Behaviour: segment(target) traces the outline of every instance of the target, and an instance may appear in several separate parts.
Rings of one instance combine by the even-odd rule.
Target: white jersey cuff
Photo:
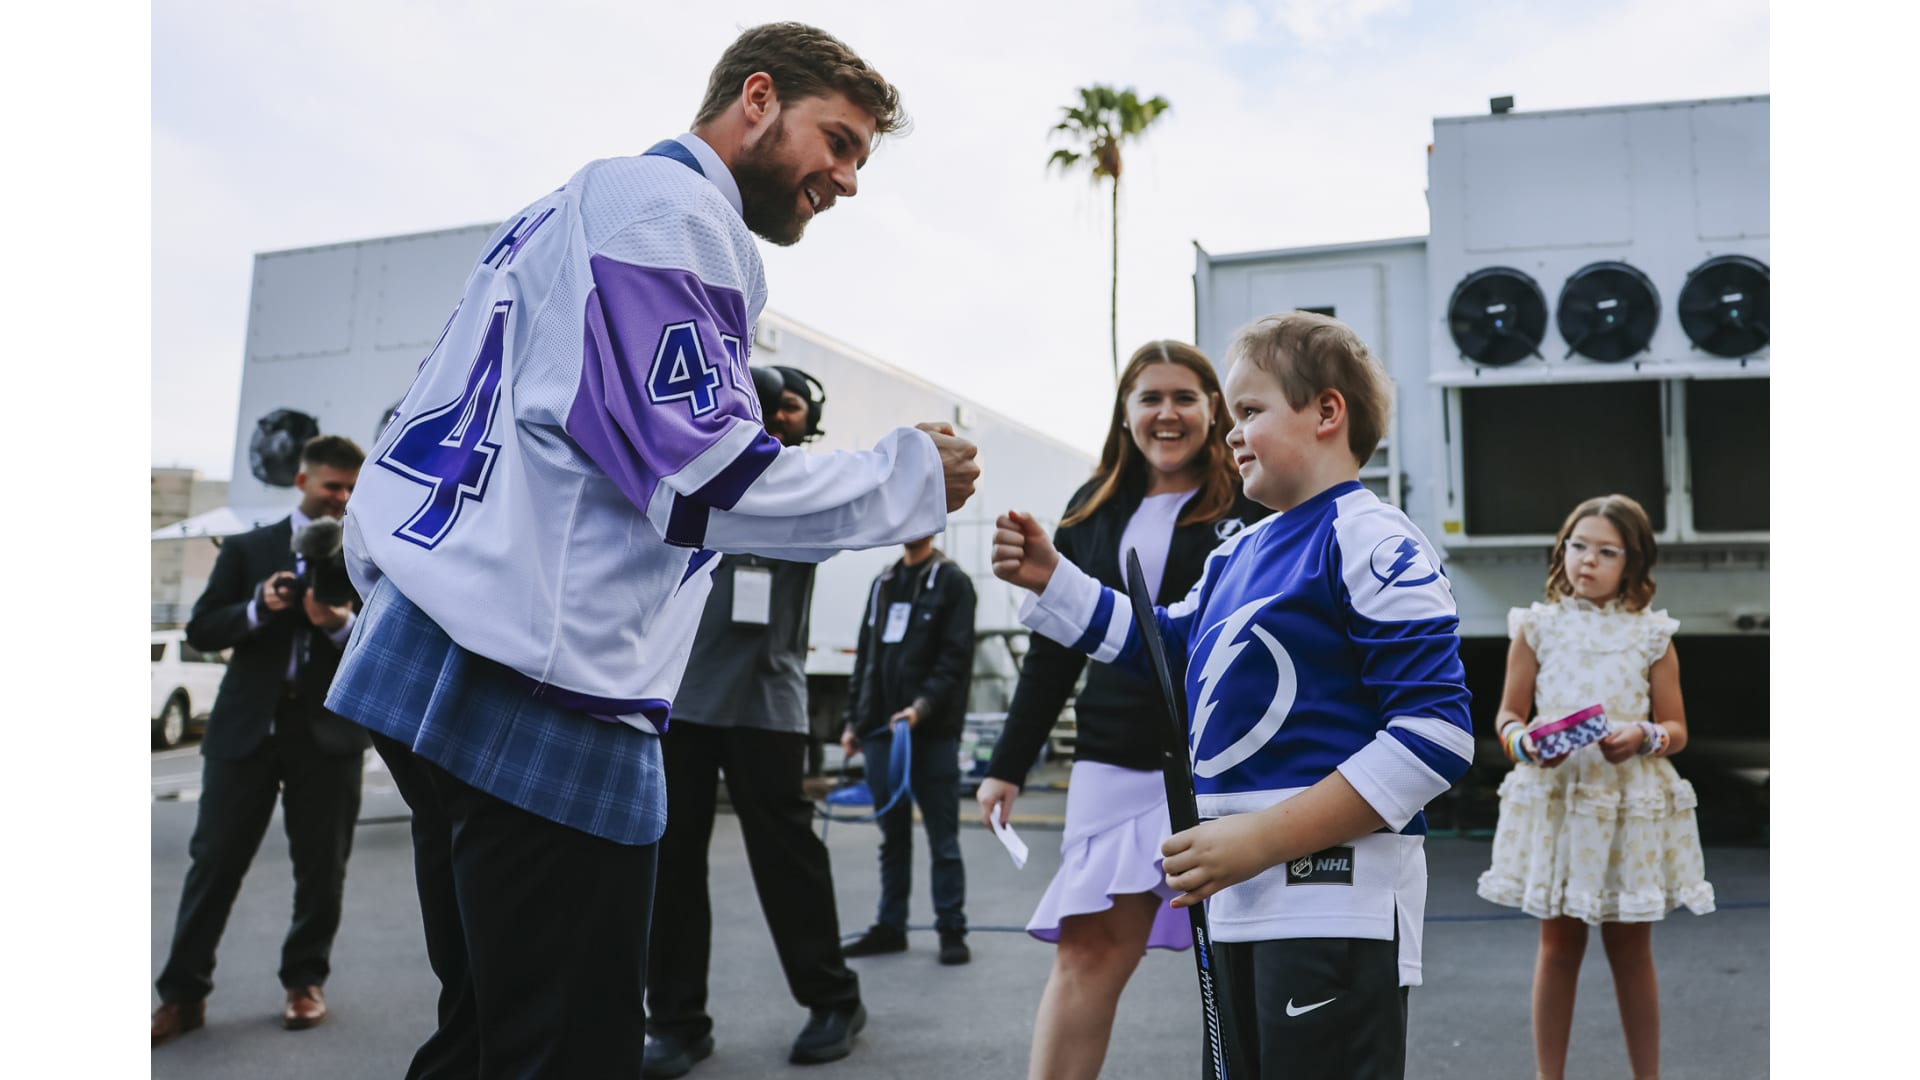
[[[1380,731],[1372,741],[1341,763],[1338,770],[1393,831],[1403,829],[1426,804],[1450,787],[1449,782],[1420,761],[1407,747],[1385,731]]]
[[[1018,615],[1025,626],[1071,649],[1084,637],[1093,622],[1104,588],[1099,582],[1063,557],[1057,564],[1047,588],[1040,594],[1029,592],[1023,600]],[[1101,648],[1095,652],[1096,659],[1112,645],[1112,653],[1117,653],[1117,645],[1111,642],[1110,624],[1100,628]],[[1124,642],[1125,628],[1121,627],[1119,641]]]

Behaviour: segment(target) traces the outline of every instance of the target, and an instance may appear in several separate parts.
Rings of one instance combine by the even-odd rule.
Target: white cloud
[[[1243,0],[1237,0],[1227,6],[1221,17],[1221,30],[1223,39],[1230,43],[1239,44],[1252,40],[1259,30],[1262,20],[1260,12],[1254,5]]]
[[[1272,5],[1274,20],[1304,45],[1315,48],[1324,48],[1364,35],[1369,21],[1383,14],[1404,11],[1408,7],[1406,0],[1280,0]]]

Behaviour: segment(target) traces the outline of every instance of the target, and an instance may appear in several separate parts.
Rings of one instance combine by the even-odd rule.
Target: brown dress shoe
[[[282,1025],[289,1030],[300,1030],[314,1027],[326,1019],[327,1011],[320,986],[306,986],[288,989]]]
[[[163,1003],[152,1015],[152,1046],[157,1047],[181,1035],[203,1026],[205,1019],[205,998],[192,1001]]]

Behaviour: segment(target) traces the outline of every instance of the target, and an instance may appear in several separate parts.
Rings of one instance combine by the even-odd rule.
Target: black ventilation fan
[[[1527,356],[1540,356],[1539,348],[1546,332],[1547,310],[1544,295],[1532,277],[1511,267],[1488,267],[1468,275],[1457,284],[1448,303],[1449,330],[1454,342],[1464,356],[1483,365],[1509,365]]]
[[[1624,262],[1597,262],[1581,268],[1569,277],[1561,293],[1556,314],[1558,329],[1569,345],[1567,359],[1578,353],[1596,361],[1613,362],[1624,360],[1646,349],[1657,327],[1659,315],[1658,293],[1650,279],[1639,270]]]
[[[256,479],[270,486],[291,487],[298,472],[300,452],[306,441],[320,434],[318,422],[312,417],[299,411],[284,408],[273,410],[260,418],[249,442],[250,471]]]
[[[1680,293],[1677,308],[1682,329],[1695,346],[1714,355],[1724,357],[1744,357],[1769,344],[1769,271],[1767,265],[1744,255],[1726,255],[1707,260],[1691,271]]]

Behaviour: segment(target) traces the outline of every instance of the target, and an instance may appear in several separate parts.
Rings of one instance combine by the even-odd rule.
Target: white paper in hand
[[[996,805],[993,810],[992,824],[995,836],[1006,849],[1017,869],[1023,868],[1028,858],[1028,849],[1024,842],[1019,839],[1008,824],[1001,822],[1000,817],[1003,808]]]

